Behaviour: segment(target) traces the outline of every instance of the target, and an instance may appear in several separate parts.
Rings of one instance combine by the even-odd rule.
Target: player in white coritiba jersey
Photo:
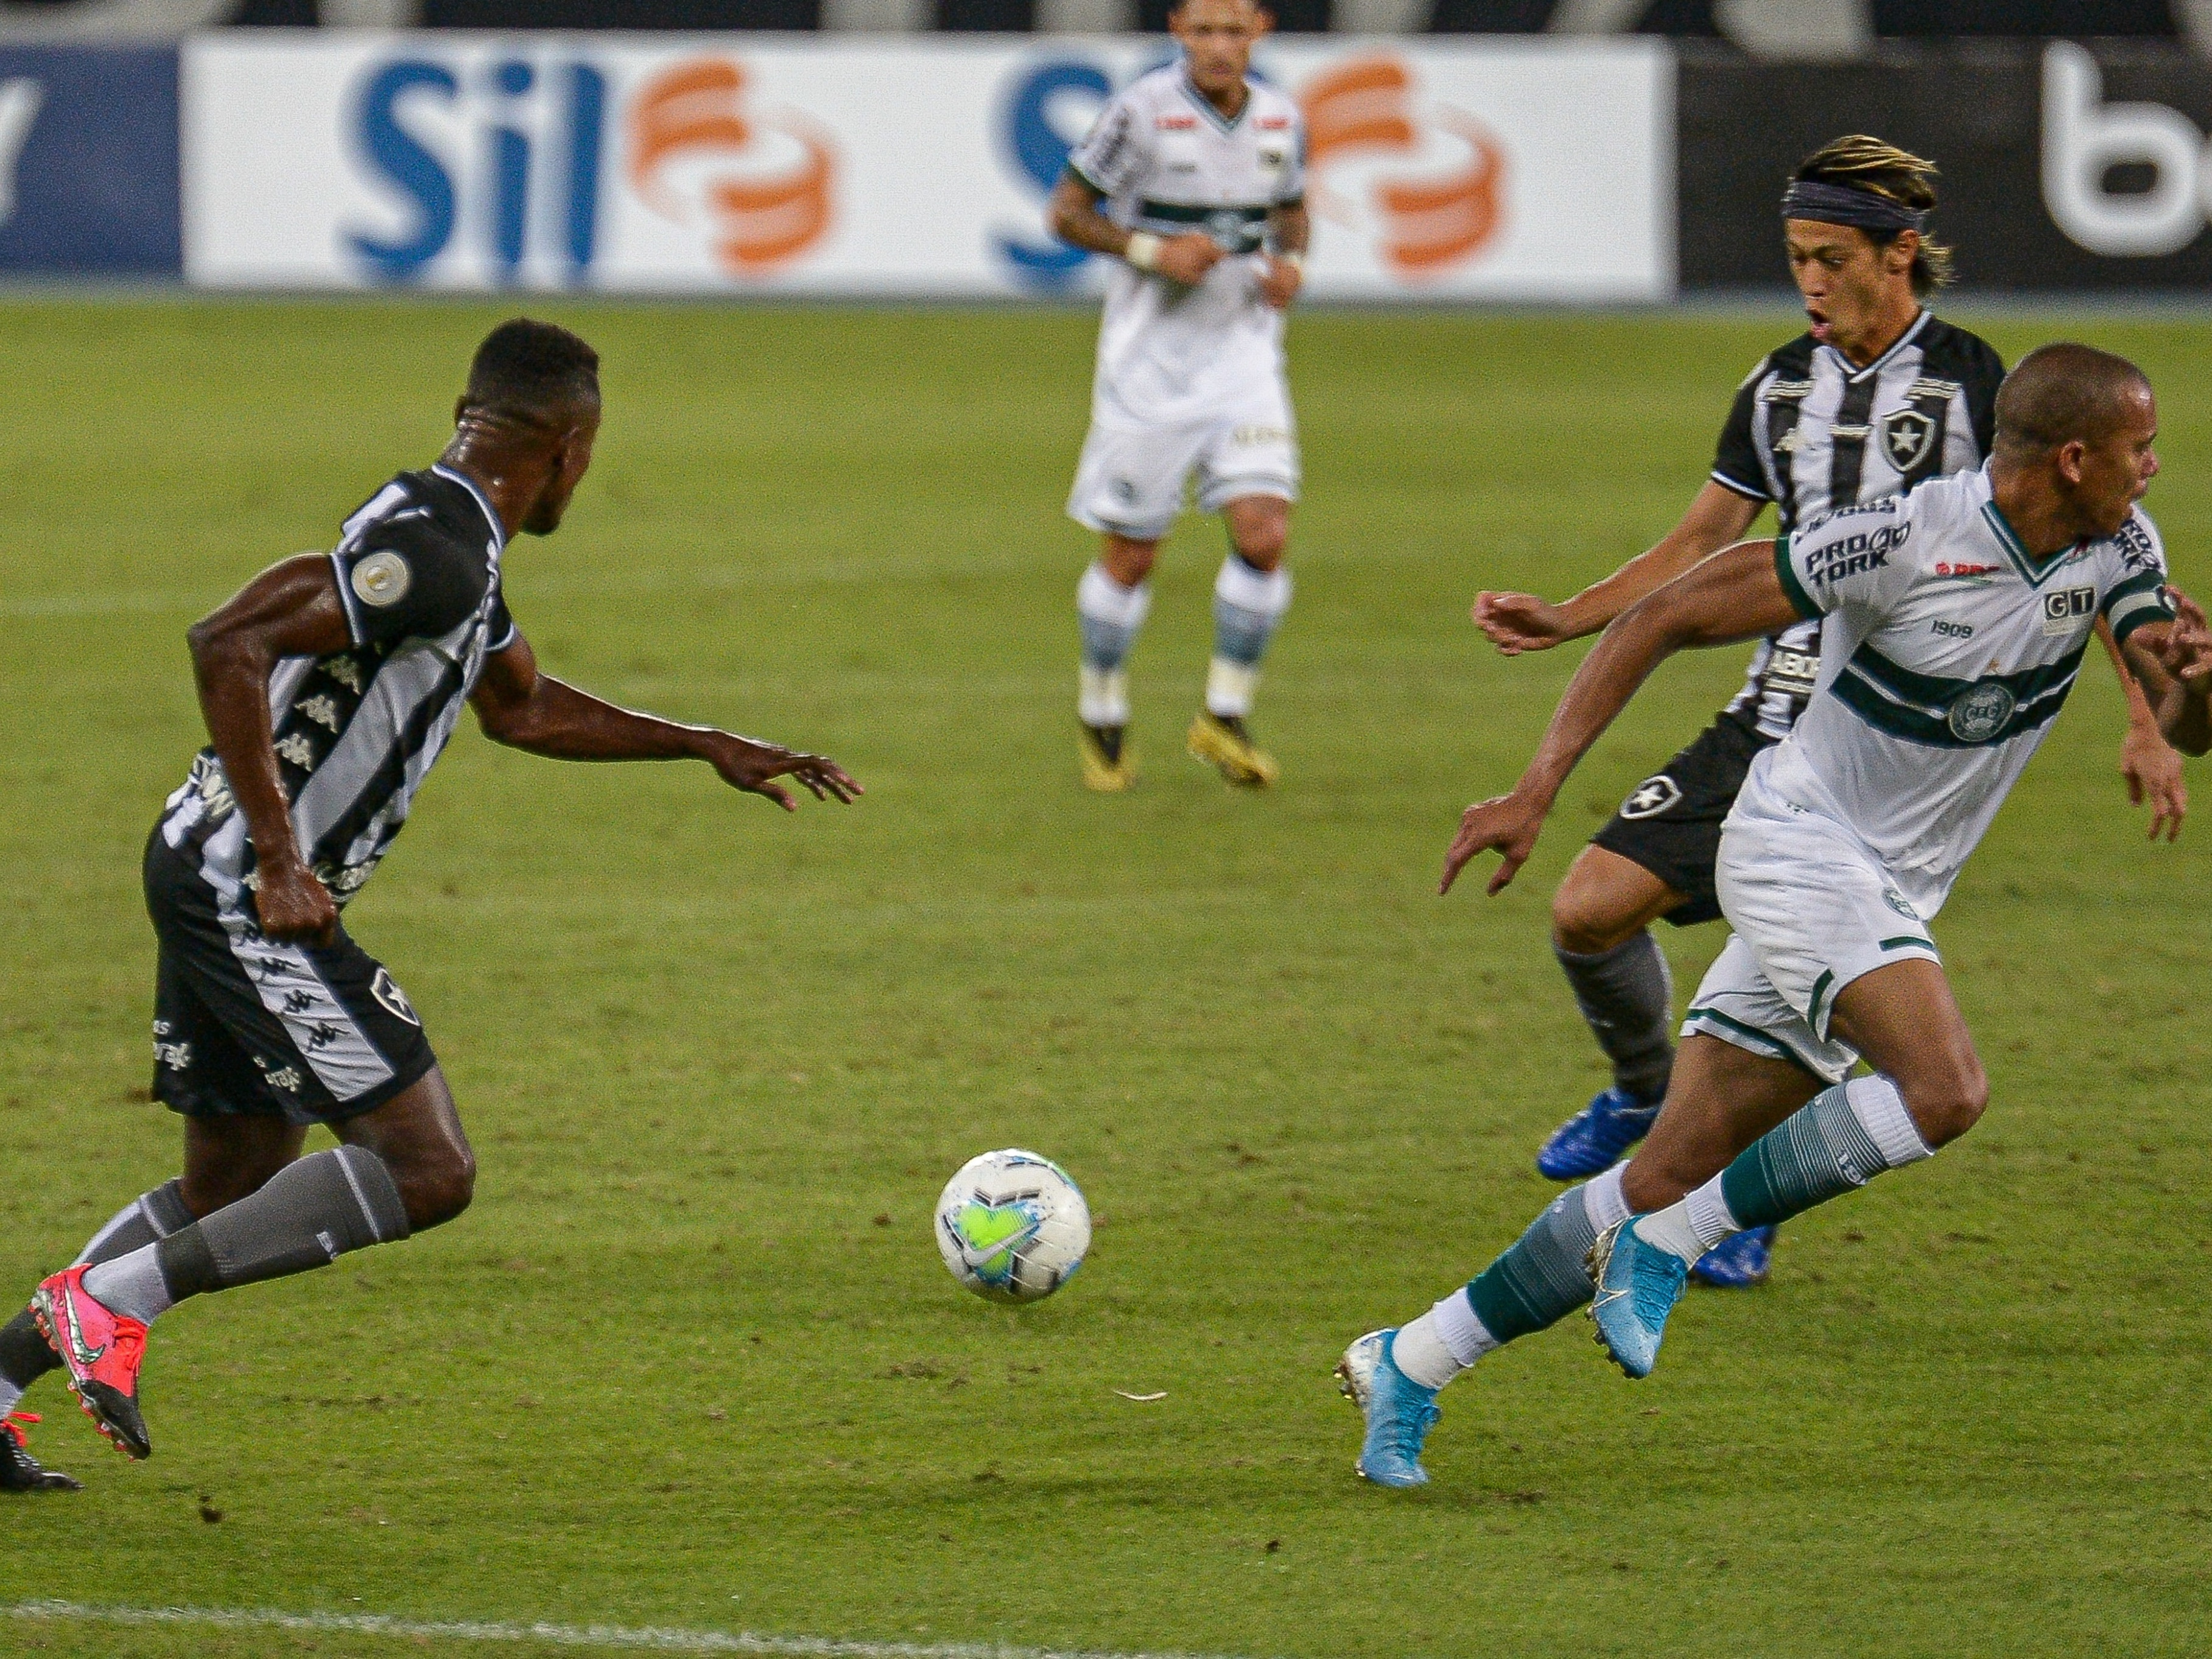
[[[1135,775],[1124,742],[1130,714],[1125,662],[1150,605],[1149,572],[1194,477],[1199,508],[1222,514],[1231,544],[1215,584],[1215,644],[1202,706],[1187,735],[1188,751],[1241,787],[1272,784],[1278,769],[1246,729],[1261,659],[1291,601],[1291,577],[1282,567],[1300,471],[1283,357],[1284,313],[1301,286],[1309,224],[1303,202],[1303,123],[1296,105],[1278,88],[1248,76],[1249,54],[1268,21],[1252,0],[1182,0],[1170,17],[1182,58],[1140,78],[1114,97],[1074,153],[1051,201],[1051,228],[1064,240],[1114,258],[1097,346],[1091,421],[1066,510],[1102,538],[1098,557],[1079,582],[1080,760],[1086,785],[1109,793],[1127,787]]]
[[[1938,955],[1930,927],[1955,878],[2062,707],[2101,620],[2148,691],[2165,737],[2191,755],[2212,750],[2212,634],[2200,609],[2169,587],[2158,534],[2136,505],[2155,472],[2156,410],[2148,380],[2124,359],[2063,343],[2030,353],[1999,392],[1995,450],[1986,469],[1926,484],[1906,496],[1838,511],[1774,541],[1740,543],[1627,611],[1583,663],[1515,791],[1468,809],[1445,862],[1444,887],[1482,850],[1504,855],[1489,890],[1500,891],[1527,858],[1570,770],[1661,660],[1675,650],[1767,634],[1793,621],[1820,622],[1823,659],[1817,689],[1789,738],[1759,755],[1723,830],[1717,883],[1733,936],[1698,990],[1658,1122],[1632,1160],[1565,1193],[1480,1275],[1413,1320],[1355,1341],[1340,1370],[1368,1418],[1360,1472],[1382,1485],[1418,1485],[1437,1389],[1488,1351],[1588,1305],[1601,1345],[1631,1377],[1650,1373],[1692,1262],[1735,1231],[1787,1218],[1923,1158],[1972,1128],[1985,1108],[1989,1086]]]
[[[1926,220],[1936,202],[1933,165],[1873,138],[1852,135],[1826,145],[1796,167],[1783,203],[1786,251],[1808,313],[1809,331],[1762,358],[1740,386],[1705,487],[1669,536],[1615,574],[1560,605],[1525,594],[1483,593],[1474,619],[1509,656],[1597,632],[1641,597],[1743,535],[1769,501],[1783,534],[1831,509],[1881,499],[1984,463],[2004,366],[1986,342],[1923,309],[1923,299],[1949,279],[1949,250],[1926,239]],[[1674,1058],[1671,982],[1650,923],[1695,926],[1721,915],[1713,876],[1722,825],[1757,754],[1787,736],[1812,693],[1822,665],[1818,623],[1797,621],[1759,644],[1743,688],[1705,732],[1635,788],[1577,860],[1553,900],[1553,951],[1613,1070],[1613,1082],[1553,1133],[1536,1156],[1540,1172],[1563,1182],[1596,1174],[1623,1157],[1655,1121]],[[2122,669],[2131,717],[2121,762],[2132,793],[2153,802],[2153,832],[2177,830],[2185,804],[2179,759],[2159,738],[2148,704]],[[1745,1286],[1767,1276],[1770,1235],[1759,1229],[1739,1235],[1695,1270],[1709,1284]]]

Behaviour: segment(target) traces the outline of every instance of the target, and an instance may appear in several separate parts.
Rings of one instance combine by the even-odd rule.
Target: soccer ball
[[[966,1287],[988,1299],[1012,1303],[1034,1302],[1049,1295],[1079,1267],[1091,1243],[1091,1225],[1085,1199],[1065,1171],[1053,1162],[1028,1151],[1008,1149],[982,1153],[963,1166],[946,1186],[936,1207],[937,1243],[948,1269]]]

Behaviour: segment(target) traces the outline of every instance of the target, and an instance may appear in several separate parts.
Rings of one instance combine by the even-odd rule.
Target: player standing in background
[[[1869,137],[1850,135],[1823,147],[1797,167],[1783,200],[1786,252],[1811,328],[1763,360],[1740,386],[1709,478],[1680,523],[1652,549],[1560,605],[1527,594],[1483,592],[1474,618],[1505,655],[1543,649],[1600,631],[1637,601],[1741,536],[1771,501],[1783,536],[1828,510],[1908,490],[1926,479],[1978,467],[1988,453],[2002,362],[1985,342],[1926,313],[1922,301],[1951,279],[1951,251],[1927,239],[1926,221],[1936,201],[1933,164]],[[1807,704],[1820,664],[1820,623],[1798,620],[1759,645],[1743,688],[1705,732],[1634,791],[1577,859],[1553,898],[1553,945],[1585,1018],[1613,1066],[1614,1081],[1553,1135],[1537,1155],[1539,1170],[1554,1180],[1587,1179],[1610,1166],[1641,1139],[1656,1117],[1674,1062],[1670,975],[1650,924],[1698,925],[1720,916],[1713,873],[1722,824],[1755,756],[1788,734]],[[2152,835],[2178,833],[2187,804],[2179,758],[2159,734],[2151,710],[2100,624],[2130,708],[2120,764],[2133,799],[2153,805]],[[1695,1270],[1709,1284],[1747,1286],[1767,1277],[1771,1229],[1738,1233]]]
[[[347,934],[339,917],[398,835],[467,701],[492,739],[540,756],[579,760],[701,758],[734,787],[793,806],[775,777],[793,776],[817,797],[849,800],[860,787],[827,759],[617,708],[540,673],[503,600],[501,560],[514,533],[552,534],[589,464],[600,416],[597,354],[567,330],[519,319],[494,330],[475,356],[453,440],[435,466],[395,477],[348,520],[335,553],[301,555],[267,569],[189,634],[202,708],[212,741],[169,801],[146,847],[144,886],[159,944],[154,1034],[155,1096],[185,1117],[184,1174],[127,1204],[0,1334],[0,1419],[44,1372],[59,1366],[101,1431],[134,1459],[151,1452],[136,1391],[148,1324],[183,1298],[324,1267],[341,1255],[450,1221],[471,1201],[475,1161],[422,1022],[389,973]],[[73,1490],[76,1481],[38,1468],[14,1429],[0,1435],[0,1491]],[[342,1145],[301,1158],[308,1127],[327,1127]]]
[[[1730,1234],[1787,1218],[1928,1156],[1973,1127],[1988,1102],[1988,1083],[1929,926],[2063,706],[2101,618],[2154,698],[2163,735],[2193,755],[2212,750],[2212,639],[2201,609],[2169,590],[2160,537],[2137,503],[2156,473],[2156,408],[2148,380],[2126,361],[2082,345],[2057,344],[2030,353],[2002,386],[1990,463],[1875,502],[1839,509],[1784,537],[1730,548],[1629,610],[1586,658],[1513,792],[1468,808],[1444,863],[1443,888],[1482,850],[1503,855],[1488,890],[1499,892],[1526,860],[1570,771],[1662,660],[1678,650],[1770,635],[1795,620],[1826,620],[1819,684],[1789,738],[1760,751],[1725,823],[1716,874],[1731,936],[1694,998],[1674,1078],[1651,1133],[1632,1159],[1565,1192],[1474,1279],[1398,1328],[1373,1332],[1351,1345],[1338,1375],[1368,1419],[1359,1473],[1386,1486],[1418,1486],[1437,1389],[1490,1351],[1589,1306],[1601,1345],[1631,1377],[1650,1373],[1691,1264]],[[2053,959],[2021,971],[2063,976],[2068,964]]]
[[[1310,226],[1303,201],[1303,120],[1280,90],[1249,76],[1249,55],[1270,22],[1253,0],[1181,0],[1169,18],[1183,59],[1141,77],[1111,100],[1074,154],[1048,204],[1050,229],[1066,241],[1114,258],[1097,348],[1092,415],[1067,512],[1103,538],[1099,556],[1078,584],[1083,781],[1094,790],[1121,791],[1134,779],[1125,733],[1131,715],[1125,662],[1151,604],[1147,578],[1195,472],[1199,508],[1222,514],[1231,544],[1215,583],[1215,644],[1202,707],[1188,732],[1188,750],[1237,786],[1267,787],[1279,773],[1247,728],[1261,658],[1291,602],[1291,580],[1283,565],[1299,468],[1283,356],[1284,313],[1299,292]]]

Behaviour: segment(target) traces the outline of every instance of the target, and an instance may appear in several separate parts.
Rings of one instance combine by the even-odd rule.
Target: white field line
[[[474,1621],[413,1620],[381,1615],[182,1607],[143,1608],[93,1606],[56,1601],[35,1601],[0,1607],[0,1614],[25,1620],[232,1630],[265,1628],[293,1632],[348,1633],[486,1643],[531,1643],[576,1648],[703,1655],[803,1656],[807,1659],[1207,1659],[1205,1656],[1181,1654],[1117,1654],[1069,1649],[1042,1649],[988,1644],[906,1644],[671,1628]]]

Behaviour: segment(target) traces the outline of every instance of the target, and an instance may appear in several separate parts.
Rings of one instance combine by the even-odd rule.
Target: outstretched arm
[[[2144,623],[2130,633],[2121,647],[2130,667],[2143,684],[2165,740],[2186,755],[2202,756],[2212,750],[2212,629],[2200,605],[2177,588],[2167,588],[2177,613],[2173,620]]]
[[[618,708],[539,672],[529,643],[518,633],[513,643],[488,661],[472,699],[482,728],[495,741],[544,757],[568,760],[599,761],[696,758],[706,761],[732,787],[767,797],[788,811],[796,809],[791,794],[771,780],[793,776],[820,800],[834,797],[847,804],[864,791],[848,775],[826,757],[790,750],[709,727],[684,725]]]
[[[1801,618],[1777,574],[1772,540],[1739,543],[1635,605],[1610,627],[1576,672],[1532,761],[1510,793],[1468,807],[1446,859],[1440,891],[1448,892],[1463,866],[1480,851],[1498,850],[1503,860],[1487,886],[1491,895],[1504,890],[1529,855],[1558,792],[1574,767],[1661,660],[1683,648],[1724,644],[1771,634]]]
[[[192,626],[187,634],[203,715],[234,801],[244,817],[256,860],[255,908],[262,933],[278,943],[328,939],[338,920],[336,902],[305,864],[295,836],[275,750],[269,688],[272,669],[281,658],[343,652],[352,643],[329,556],[301,553],[261,573],[218,610]]]
[[[1607,577],[1563,603],[1554,605],[1533,594],[1485,592],[1478,595],[1472,610],[1473,619],[1502,653],[1510,656],[1545,649],[1604,629],[1630,606],[1741,538],[1762,508],[1762,504],[1709,479],[1677,525],[1662,540]]]
[[[2154,812],[2148,838],[2155,842],[2163,830],[2169,842],[2177,839],[2187,811],[2188,799],[2180,755],[2165,740],[2142,684],[2130,670],[2107,620],[2100,617],[2095,630],[2115,668],[2128,705],[2128,729],[2123,741],[2120,765],[2131,805],[2149,803]]]

